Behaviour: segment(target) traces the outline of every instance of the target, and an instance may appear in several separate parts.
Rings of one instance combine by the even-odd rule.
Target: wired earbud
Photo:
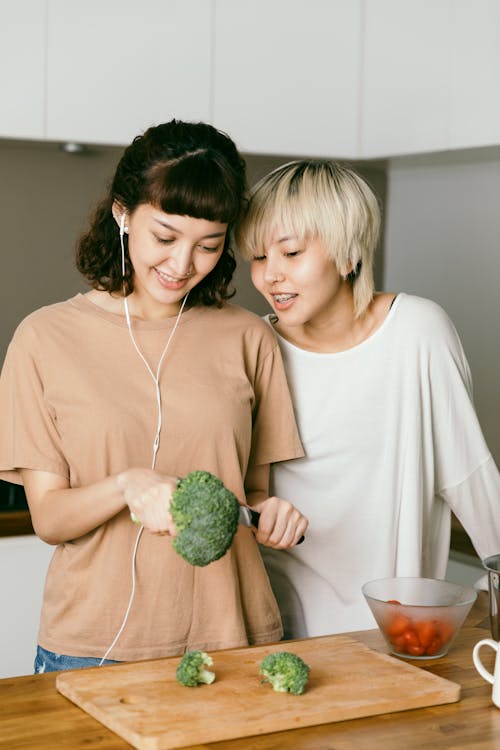
[[[127,231],[128,233],[128,226],[125,225],[126,216],[126,212],[123,212],[121,216],[120,223],[120,237],[124,237],[123,236]]]
[[[120,219],[120,237],[123,287],[123,298],[125,315],[130,339],[137,353],[144,363],[154,383],[157,406],[157,421],[156,432],[152,449],[152,459],[151,468],[155,470],[156,458],[160,443],[160,436],[162,425],[162,402],[159,378],[162,364],[178,325],[188,297],[189,291],[184,297],[175,322],[159,360],[155,373],[141,351],[134,337],[125,286],[125,252],[123,236],[129,230],[125,223],[127,212],[123,212]],[[126,623],[131,609],[135,593],[135,564],[137,549],[144,528],[141,524],[137,534],[132,555],[132,588],[126,611],[120,627],[113,641],[100,661],[98,666],[102,666],[123,632]]]

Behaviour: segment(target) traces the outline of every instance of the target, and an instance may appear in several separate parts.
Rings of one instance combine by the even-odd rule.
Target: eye
[[[287,251],[284,253],[285,257],[295,257],[301,254],[302,251],[300,250],[289,250],[291,251]]]
[[[214,253],[218,252],[220,248],[220,244],[215,245],[217,246],[210,246],[200,245],[199,247],[204,251],[210,253]]]
[[[257,262],[262,261],[266,259],[266,257],[265,255],[261,255],[259,256],[252,256],[251,261],[253,262]]]
[[[175,240],[176,239],[171,237],[165,238],[167,237],[161,237],[157,235],[153,235],[158,243],[163,244],[172,244]]]

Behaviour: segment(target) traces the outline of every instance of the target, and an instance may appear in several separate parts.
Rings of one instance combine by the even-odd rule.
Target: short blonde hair
[[[366,309],[373,298],[374,291],[373,268],[373,258],[380,231],[380,210],[376,197],[366,182],[352,170],[332,161],[322,160],[302,160],[291,162],[278,167],[258,182],[251,191],[247,209],[236,230],[236,240],[241,253],[247,261],[260,254],[278,227],[300,238],[319,238],[341,275],[348,278],[353,286],[355,316],[359,317]]]

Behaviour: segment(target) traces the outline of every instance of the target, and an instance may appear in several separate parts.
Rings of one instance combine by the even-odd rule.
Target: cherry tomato
[[[413,629],[409,628],[404,632],[403,636],[405,644],[406,649],[409,653],[409,648],[420,647],[421,645],[418,637],[416,633]]]
[[[390,638],[390,642],[398,652],[404,653],[405,649],[405,643],[404,632],[402,635],[396,636]]]
[[[394,636],[398,636],[404,633],[408,628],[411,624],[410,619],[404,615],[400,614],[396,614],[390,622],[387,628],[387,633],[390,637]]]
[[[453,628],[452,624],[447,621],[441,621],[437,623],[438,627],[437,629],[440,637],[443,643],[447,643],[453,635]]]
[[[454,629],[452,623],[446,620],[431,619],[414,621],[409,617],[400,612],[396,611],[389,621],[385,630],[388,638],[395,651],[402,654],[406,653],[412,656],[434,656],[440,652],[453,636]],[[399,605],[399,601],[389,599],[387,603]]]
[[[442,649],[443,643],[440,637],[436,636],[431,643],[426,649],[425,653],[430,656],[432,656],[436,654]]]
[[[424,654],[425,650],[424,646],[420,644],[416,645],[408,645],[407,648],[407,653],[413,656],[420,656]]]
[[[426,648],[431,644],[436,635],[437,631],[435,622],[430,620],[424,620],[415,622],[415,630],[418,636],[421,645]]]

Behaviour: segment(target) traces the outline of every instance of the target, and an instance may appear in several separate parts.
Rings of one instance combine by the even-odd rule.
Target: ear
[[[122,221],[124,214],[127,218],[128,214],[127,211],[119,202],[115,200],[112,206],[112,211],[113,217],[117,223],[118,227],[121,227]],[[128,233],[128,226],[124,226],[124,231]]]

